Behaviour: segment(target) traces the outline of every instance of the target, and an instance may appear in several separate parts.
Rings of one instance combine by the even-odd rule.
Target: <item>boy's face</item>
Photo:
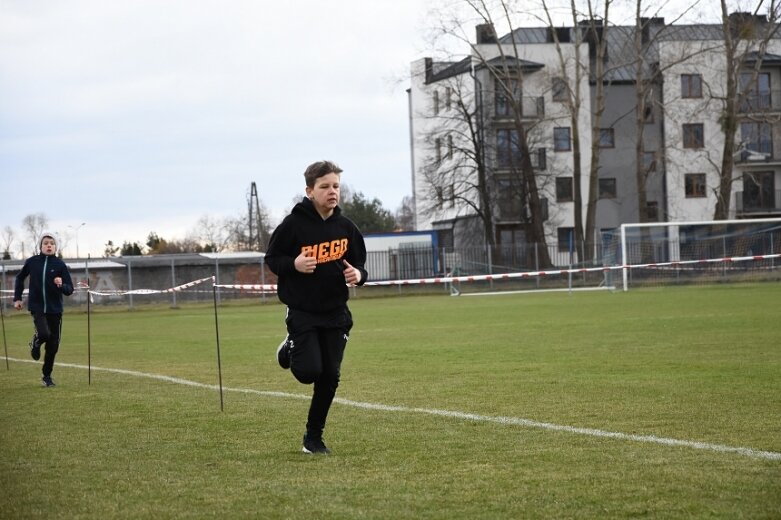
[[[340,199],[340,175],[336,173],[330,173],[316,179],[313,187],[306,187],[306,194],[312,201],[316,209],[321,216],[326,217],[330,216],[338,204]]]
[[[54,239],[49,237],[44,237],[41,243],[41,252],[46,255],[53,255],[56,251],[56,243]]]

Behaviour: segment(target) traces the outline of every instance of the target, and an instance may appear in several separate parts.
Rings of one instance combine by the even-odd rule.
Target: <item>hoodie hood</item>
[[[302,215],[304,215],[317,221],[322,221],[322,218],[315,207],[313,202],[307,197],[303,197],[302,201],[295,205],[291,213]],[[328,218],[330,219],[339,216],[341,213],[341,208],[337,206],[333,209],[333,214]]]
[[[55,251],[58,246],[57,238],[56,238],[55,234],[51,232],[47,231],[43,232],[38,243],[38,248],[40,252],[42,249],[42,244],[44,239],[46,238],[50,238],[54,241],[55,245]]]
[[[55,245],[57,245],[57,239],[54,233],[46,231],[42,233],[42,234],[39,241],[39,247],[40,247],[42,243],[44,238],[50,238],[55,241]]]

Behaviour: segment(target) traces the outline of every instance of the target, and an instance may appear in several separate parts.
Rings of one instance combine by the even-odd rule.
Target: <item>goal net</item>
[[[627,266],[621,270],[624,291],[631,285],[647,285],[681,283],[715,283],[731,281],[781,280],[781,257],[781,218],[764,218],[766,219],[623,224],[618,233],[603,239],[605,249],[603,258],[612,260],[615,265]]]

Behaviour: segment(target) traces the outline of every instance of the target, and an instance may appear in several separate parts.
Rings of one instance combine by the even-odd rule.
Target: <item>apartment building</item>
[[[727,76],[722,25],[666,25],[663,18],[642,19],[642,35],[632,26],[604,28],[597,20],[565,28],[527,27],[497,38],[489,26],[478,26],[468,55],[459,61],[439,62],[425,58],[412,63],[409,96],[413,188],[417,230],[437,230],[442,244],[458,247],[492,242],[504,248],[529,244],[535,219],[541,219],[546,243],[563,250],[571,246],[575,223],[585,226],[589,197],[592,151],[598,158],[597,178],[593,183],[593,235],[583,237],[586,242],[598,243],[602,232],[632,221],[705,221],[713,219],[717,199],[724,144],[723,124]],[[757,38],[745,40],[739,48],[738,122],[728,218],[781,216],[781,34],[775,33],[761,46]],[[525,149],[534,172],[534,188],[525,182],[520,163]],[[763,19],[738,13],[739,20],[766,29]],[[604,104],[598,97],[597,80],[603,86]],[[576,188],[580,187],[581,203],[576,209]],[[578,155],[573,145],[577,137],[580,143]]]

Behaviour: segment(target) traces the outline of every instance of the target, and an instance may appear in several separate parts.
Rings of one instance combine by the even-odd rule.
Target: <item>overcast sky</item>
[[[426,2],[415,0],[297,0],[288,2],[184,0],[180,1],[1,0],[0,11],[0,229],[10,225],[21,238],[23,217],[43,212],[65,243],[65,255],[76,253],[76,228],[80,255],[101,256],[106,241],[144,243],[152,230],[165,239],[183,239],[204,214],[217,219],[245,214],[250,183],[256,181],[260,199],[278,222],[304,189],[303,171],[310,162],[331,158],[344,169],[342,180],[353,190],[381,199],[385,207],[394,212],[411,189],[406,81],[410,62],[423,56],[422,28]]]
[[[66,256],[102,256],[106,241],[145,243],[150,231],[166,239],[185,239],[203,215],[215,220],[246,215],[248,191],[253,180],[275,225],[303,192],[303,169],[314,160],[332,159],[345,170],[341,180],[354,191],[382,201],[385,208],[394,212],[411,189],[407,96],[410,62],[436,53],[427,48],[425,34],[432,25],[429,8],[433,2],[421,0],[298,0],[274,2],[257,0],[0,0],[0,229],[11,226],[19,239],[28,240],[21,229],[24,216],[43,212],[60,238]]]

